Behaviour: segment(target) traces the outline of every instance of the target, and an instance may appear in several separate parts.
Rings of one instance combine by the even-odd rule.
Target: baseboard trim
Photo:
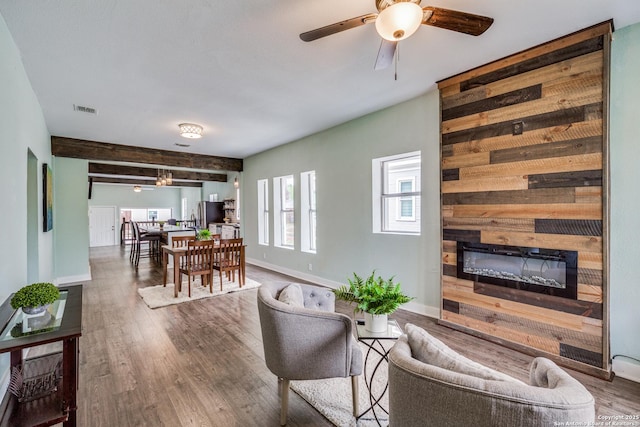
[[[629,380],[640,383],[640,364],[626,361],[626,360],[615,358],[612,362],[612,369],[616,377],[620,377]]]
[[[81,275],[69,276],[61,277],[57,278],[54,282],[57,286],[72,283],[92,280],[92,276],[90,270],[89,273]]]
[[[317,276],[291,269],[262,261],[257,259],[247,258],[246,263],[250,264],[273,271],[283,274],[315,284],[328,287],[334,289],[345,284]],[[421,304],[413,301],[403,305],[400,309],[426,316],[432,318],[439,319],[440,315],[440,308]]]

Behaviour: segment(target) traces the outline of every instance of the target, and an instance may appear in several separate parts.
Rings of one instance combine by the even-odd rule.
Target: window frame
[[[317,210],[316,187],[316,170],[303,172],[300,174],[301,202],[301,251],[308,253],[317,253]]]
[[[421,221],[418,210],[420,209],[421,191],[415,190],[420,187],[421,173],[421,151],[415,151],[400,154],[372,159],[372,232],[378,234],[421,235]],[[416,160],[419,164],[418,172],[410,175],[395,177],[395,192],[385,192],[384,190],[389,187],[390,168],[387,166],[395,162]],[[412,217],[401,217],[401,201],[410,198],[412,205]],[[415,222],[417,230],[395,228],[387,226],[393,222],[398,223],[406,223]],[[413,191],[407,192],[401,192],[400,182],[409,180],[413,180]],[[387,207],[392,200],[398,200],[395,209]]]
[[[270,220],[269,201],[269,179],[261,179],[257,181],[258,191],[258,245],[269,246],[269,224]]]
[[[274,246],[280,248],[292,250],[295,249],[295,182],[294,175],[286,175],[278,177],[274,177],[274,211],[277,211],[277,215],[274,215]],[[290,193],[290,207],[286,206],[289,181],[292,187]],[[292,220],[289,228],[288,226],[289,222],[287,218],[291,214]],[[291,243],[288,242],[288,232],[291,231]]]

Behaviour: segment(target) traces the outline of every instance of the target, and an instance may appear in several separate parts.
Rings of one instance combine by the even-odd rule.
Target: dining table
[[[182,246],[174,247],[169,244],[162,246],[163,280],[163,286],[166,286],[167,282],[167,271],[169,260],[169,256],[172,256],[173,260],[174,290],[174,296],[177,298],[182,287],[182,282],[180,276],[180,259],[187,254],[188,246]],[[245,271],[245,245],[242,244],[240,254],[240,274],[242,277],[242,283],[244,283],[246,278]],[[217,241],[214,245],[214,252],[218,251],[221,246]]]

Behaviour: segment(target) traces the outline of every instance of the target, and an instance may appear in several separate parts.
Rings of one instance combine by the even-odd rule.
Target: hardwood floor
[[[136,289],[162,283],[162,269],[150,259],[141,260],[137,270],[129,264],[127,248],[107,247],[90,249],[93,281],[84,282],[83,335],[80,341],[80,380],[78,396],[78,426],[279,426],[279,399],[276,379],[264,365],[255,289],[152,310],[138,296]],[[531,357],[438,325],[433,319],[400,310],[394,316],[403,325],[407,322],[417,324],[470,358],[526,381]],[[598,415],[640,415],[640,384],[618,378],[608,382],[570,370],[596,397]],[[329,422],[292,391],[289,406],[289,426],[331,426]],[[247,276],[263,283],[275,281],[299,281],[248,264]],[[338,310],[351,315],[352,309],[340,302]]]

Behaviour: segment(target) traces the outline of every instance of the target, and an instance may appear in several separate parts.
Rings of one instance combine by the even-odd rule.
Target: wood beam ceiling
[[[243,160],[241,159],[195,154],[114,144],[55,136],[51,136],[51,147],[52,155],[64,157],[103,161],[111,161],[140,163],[196,169],[236,171],[243,171]]]
[[[149,186],[155,186],[155,181],[151,180],[139,179],[123,178],[107,177],[103,177],[89,176],[89,182],[94,184],[97,183],[120,184],[134,185]],[[170,187],[202,187],[202,182],[192,182],[184,181],[182,182],[174,182]]]
[[[97,163],[89,162],[89,174],[92,175],[98,174],[103,175],[113,175],[122,176],[143,177],[156,178],[158,173],[158,169],[132,166]],[[220,182],[227,182],[227,174],[201,172],[167,169],[166,172],[171,172],[174,181],[186,180],[195,181]]]

